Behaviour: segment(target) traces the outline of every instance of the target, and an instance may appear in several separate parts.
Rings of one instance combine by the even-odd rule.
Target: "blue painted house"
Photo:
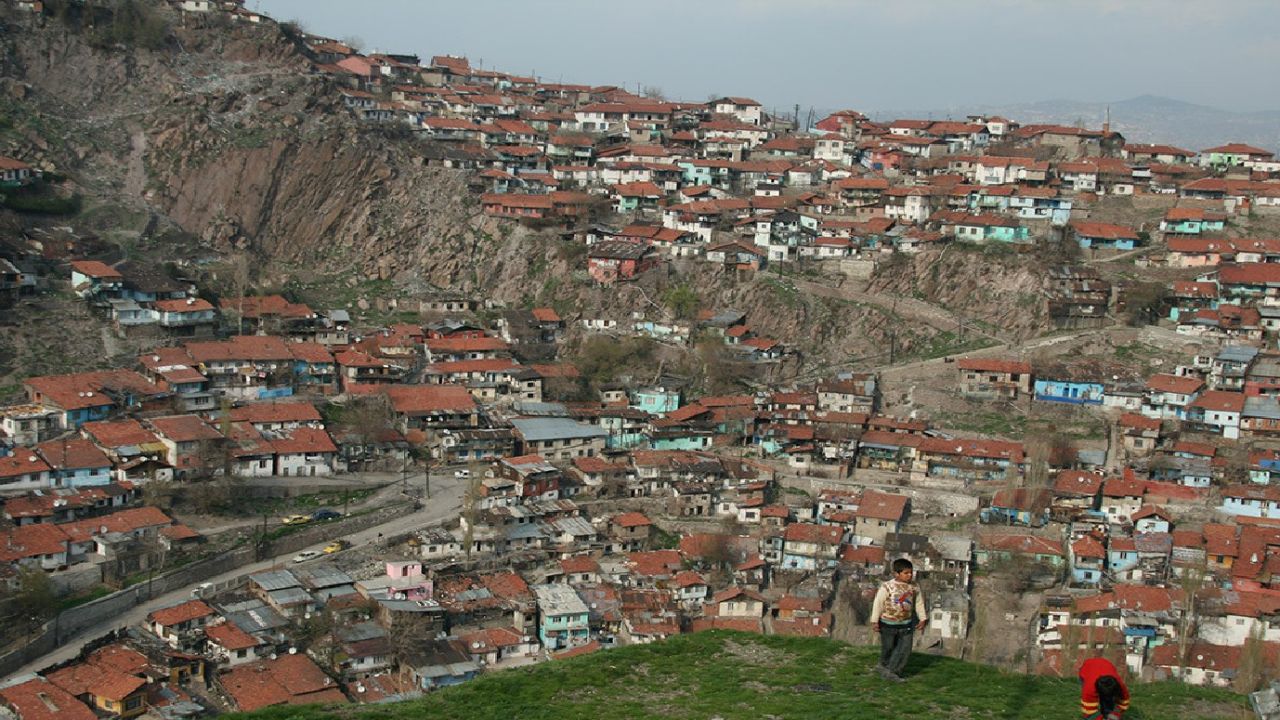
[[[1098,222],[1076,221],[1070,224],[1080,248],[1087,249],[1100,249],[1126,251],[1135,249],[1139,243],[1139,237],[1137,231],[1128,226]]]
[[[1095,585],[1100,584],[1107,569],[1107,552],[1100,541],[1092,536],[1087,535],[1073,542],[1069,547],[1072,585]]]
[[[1088,405],[1100,405],[1104,402],[1105,390],[1104,384],[1100,382],[1043,378],[1037,378],[1034,382],[1033,390],[1035,399],[1041,401]]]
[[[1174,207],[1167,211],[1160,224],[1160,230],[1166,234],[1175,235],[1187,235],[1194,236],[1209,232],[1222,232],[1225,228],[1226,215],[1224,213],[1189,207]]]
[[[662,417],[680,407],[681,401],[681,391],[674,388],[666,388],[662,386],[638,389],[632,392],[631,407],[645,411],[655,416]]]
[[[111,481],[112,462],[109,457],[91,441],[82,437],[76,437],[63,440],[47,441],[36,446],[37,452],[51,468],[52,486],[73,488],[108,485]]]
[[[430,690],[460,684],[476,677],[480,672],[481,668],[472,658],[465,644],[456,640],[439,639],[427,641],[416,647],[410,652],[406,663],[413,678],[421,689]]]
[[[1269,485],[1268,486],[1249,485],[1233,485],[1222,490],[1222,501],[1219,508],[1222,512],[1233,515],[1242,515],[1250,517],[1273,518],[1280,518],[1280,486]]]
[[[1273,483],[1280,483],[1280,450],[1259,450],[1250,454],[1250,464],[1249,477],[1251,482],[1263,485],[1269,485]]]
[[[1136,543],[1133,538],[1125,537],[1113,537],[1109,543],[1107,560],[1110,570],[1115,574],[1121,573],[1137,566],[1139,559]]]
[[[1031,527],[1040,527],[1049,521],[1049,508],[1053,497],[1049,488],[1010,488],[998,491],[989,506],[980,512],[982,522],[994,524],[1021,525]]]
[[[538,633],[543,647],[549,650],[557,650],[574,647],[586,643],[589,639],[589,615],[587,606],[571,586],[559,584],[543,584],[531,586],[536,596],[539,616]]]

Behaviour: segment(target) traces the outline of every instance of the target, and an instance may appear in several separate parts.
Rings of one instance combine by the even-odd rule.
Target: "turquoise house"
[[[683,175],[684,185],[700,186],[713,184],[713,168],[705,165],[696,165],[690,162],[681,162],[677,165],[682,169]]]
[[[635,390],[632,394],[631,407],[642,410],[656,416],[661,417],[679,408],[681,403],[681,392],[676,389],[669,389],[660,386]]]
[[[590,629],[588,608],[572,587],[566,584],[541,584],[532,586],[536,597],[539,616],[538,634],[543,647],[550,651],[574,647],[588,642]]]
[[[1105,394],[1105,386],[1099,382],[1045,379],[1036,379],[1033,386],[1034,398],[1041,401],[1088,405],[1102,405]]]
[[[664,436],[655,435],[650,443],[653,450],[660,450],[702,451],[712,446],[712,437],[710,433],[692,434],[687,433],[678,435],[673,434]]]
[[[1028,228],[1020,226],[989,226],[985,228],[984,237],[984,241],[996,241],[1010,243],[1021,243],[1030,241],[1030,233]]]

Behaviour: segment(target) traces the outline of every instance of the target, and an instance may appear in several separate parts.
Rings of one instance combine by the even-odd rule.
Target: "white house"
[[[743,122],[759,126],[762,122],[762,108],[761,104],[749,98],[737,97],[724,97],[709,102],[713,113],[724,115],[731,115]]]
[[[281,476],[325,476],[333,474],[337,471],[337,447],[324,430],[309,428],[297,428],[270,443],[276,455],[275,474]]]

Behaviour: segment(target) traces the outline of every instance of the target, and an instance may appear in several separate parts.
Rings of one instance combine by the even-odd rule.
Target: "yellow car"
[[[335,553],[348,548],[350,545],[346,540],[337,540],[324,547],[323,552],[327,554]]]
[[[310,521],[310,516],[303,514],[296,514],[292,515],[289,515],[282,518],[282,523],[286,525],[297,525],[304,524]]]

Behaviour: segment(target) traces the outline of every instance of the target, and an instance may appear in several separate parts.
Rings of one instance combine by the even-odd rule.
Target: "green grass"
[[[992,668],[934,656],[914,655],[907,667],[905,684],[886,683],[871,672],[879,651],[826,640],[715,632],[678,636],[663,643],[630,647],[498,673],[406,703],[341,708],[279,706],[254,713],[226,716],[273,720],[331,717],[376,720],[410,719],[525,720],[628,720],[719,717],[725,720],[768,718],[867,720],[924,718],[1078,718],[1078,686],[1077,681],[1010,674]],[[1125,720],[1240,718],[1249,717],[1244,697],[1225,691],[1162,683],[1133,686],[1133,705]]]
[[[799,296],[798,290],[790,280],[770,277],[766,277],[761,280],[773,293],[776,298],[785,306],[791,308],[798,307],[802,302]]]
[[[105,585],[98,585],[85,592],[76,595],[58,599],[58,611],[64,611],[82,605],[110,594],[114,591]]]
[[[975,350],[994,345],[995,341],[983,336],[972,333],[966,335],[963,339],[956,333],[949,331],[943,331],[928,337],[921,343],[899,357],[898,362],[910,362],[934,359],[964,352]]]
[[[1007,409],[996,411],[973,411],[962,413],[953,413],[945,412],[936,416],[935,420],[939,426],[951,430],[1014,438],[1023,437],[1027,432],[1028,420],[1026,416]]]

